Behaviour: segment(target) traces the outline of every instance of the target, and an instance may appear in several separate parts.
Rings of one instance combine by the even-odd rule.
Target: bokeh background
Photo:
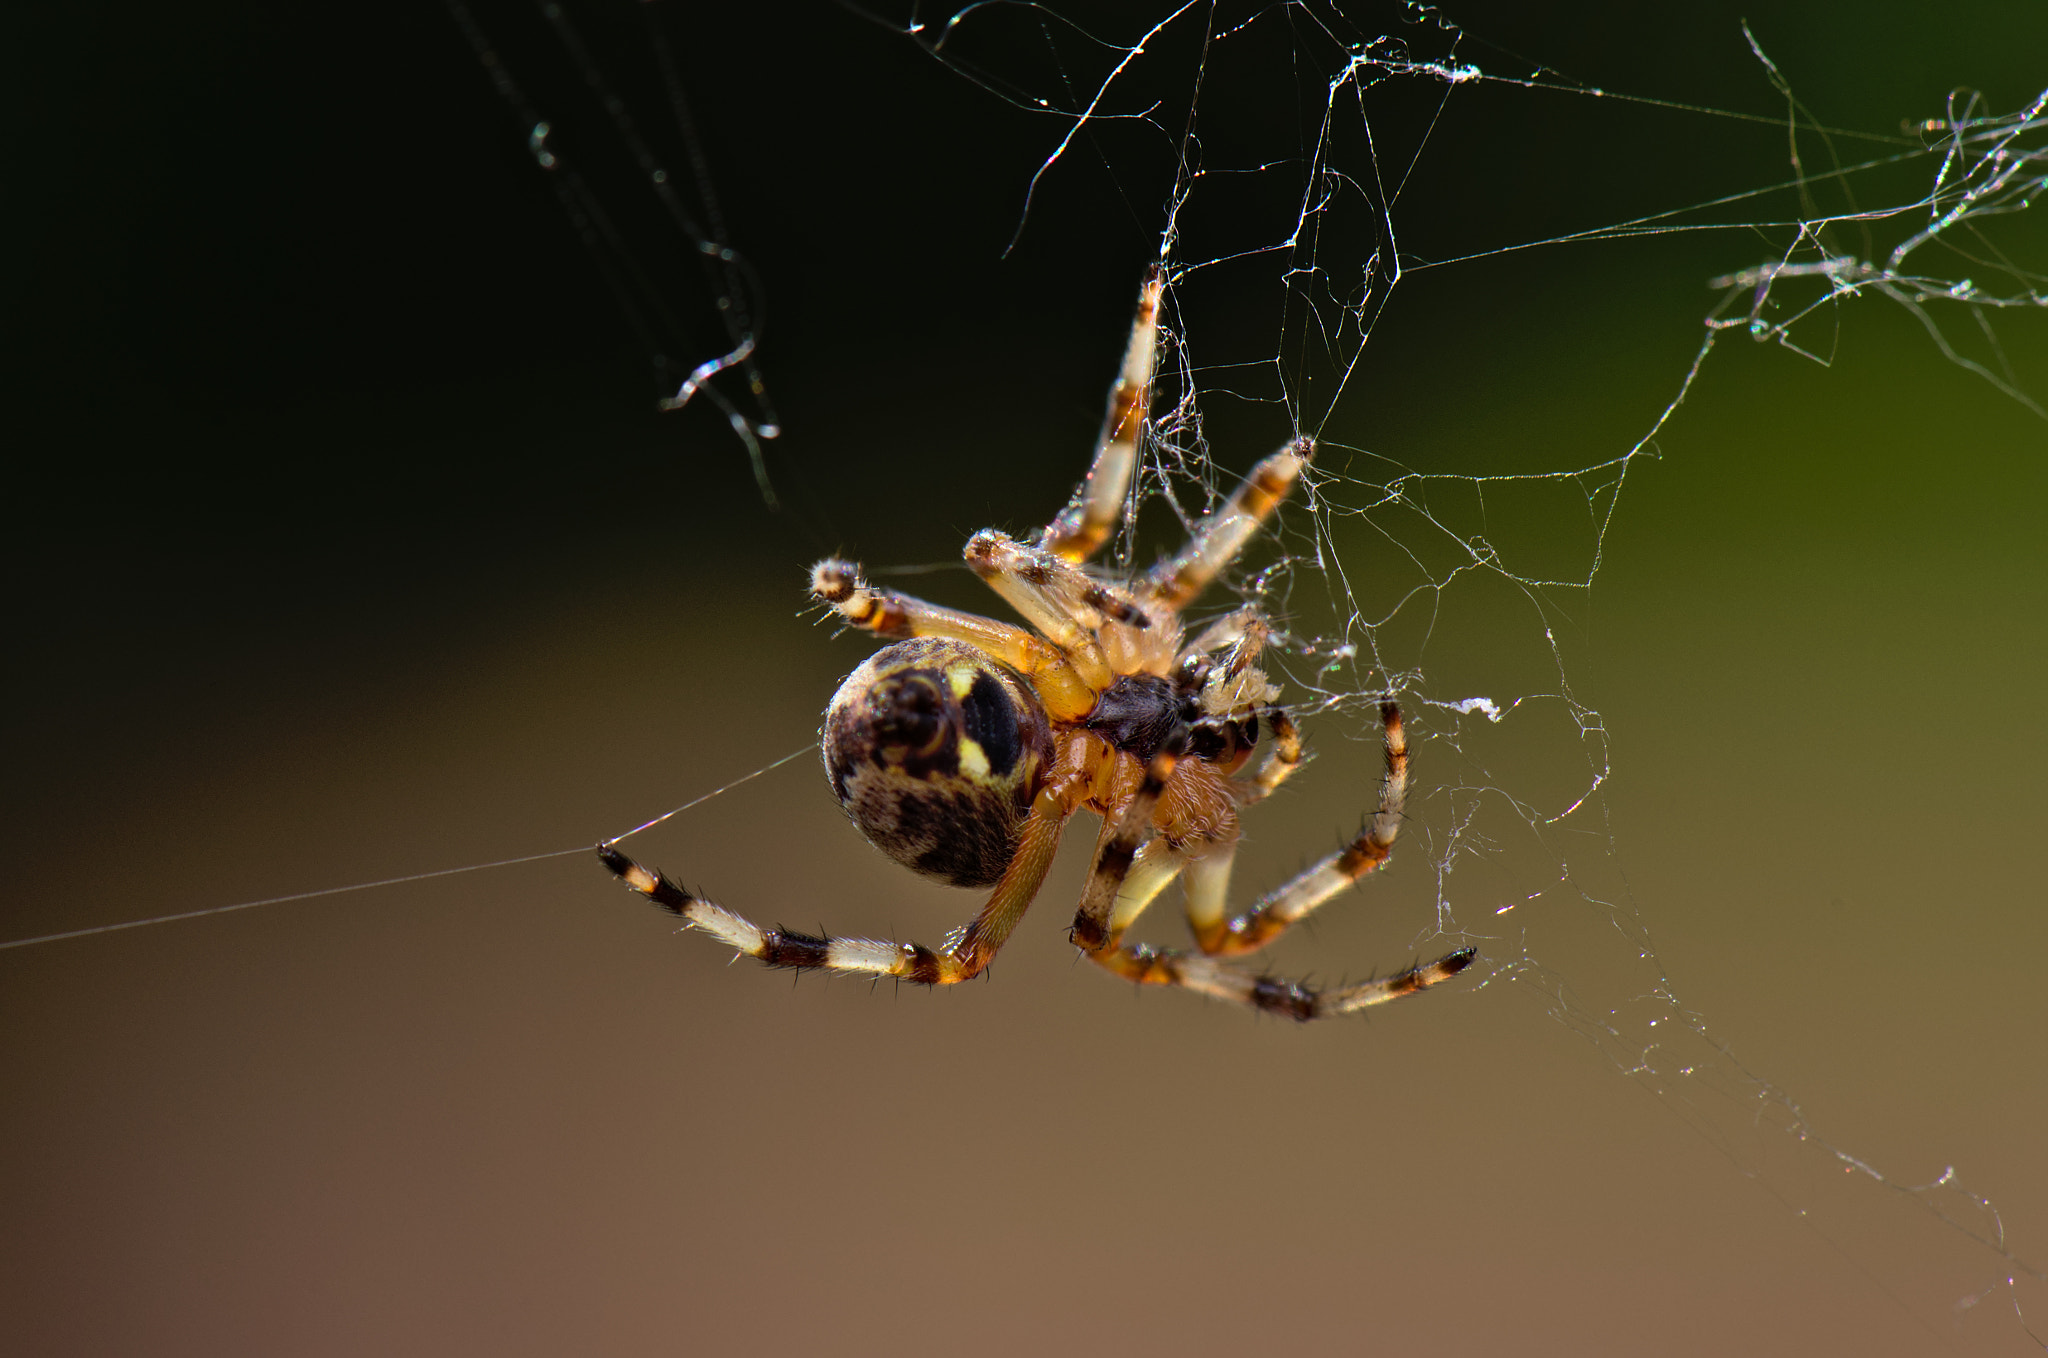
[[[1911,316],[1867,300],[1843,309],[1832,367],[1729,341],[1623,492],[1593,591],[1563,602],[1572,692],[1601,716],[1613,776],[1548,859],[1503,833],[1497,875],[1532,892],[1563,857],[1589,874],[1499,918],[1468,906],[1489,961],[1466,983],[1358,1021],[1298,1030],[1174,994],[1135,995],[1075,962],[1062,934],[1090,836],[1077,835],[990,982],[939,995],[771,975],[671,929],[578,855],[0,953],[0,1313],[16,1353],[1227,1351],[1299,1345],[1454,1353],[2025,1353],[2048,1320],[2038,1281],[1954,1310],[2009,1267],[1907,1188],[1954,1174],[1996,1204],[2015,1255],[2048,1261],[2048,996],[2041,880],[2046,424],[1940,356]],[[803,610],[804,568],[826,549],[906,566],[951,562],[974,527],[1042,522],[1078,474],[1156,220],[1157,186],[1118,177],[1115,146],[1052,177],[1008,258],[1026,181],[1056,135],[875,25],[827,6],[694,25],[681,53],[718,188],[766,289],[783,515],[763,509],[741,452],[707,409],[655,417],[645,363],[488,83],[443,12],[202,6],[56,10],[15,20],[8,268],[13,429],[4,912],[7,939],[579,847],[803,748],[833,685],[865,652]],[[1331,433],[1422,470],[1586,467],[1626,450],[1677,391],[1718,273],[1753,263],[1759,245],[1727,235],[1524,251],[1404,281]],[[1718,122],[1547,94],[1462,91],[1403,199],[1416,237],[1514,243],[1782,177],[1782,133],[1718,139]],[[802,758],[634,841],[642,855],[765,919],[933,939],[973,908],[868,851]],[[1888,131],[1970,82],[2010,110],[2048,82],[2039,7],[1978,5],[1946,17],[1805,7],[1758,24],[1760,39],[1825,122]],[[1721,5],[1649,24],[1618,9],[1466,15],[1483,66],[1542,61],[1585,83],[1766,114],[1782,110]],[[1886,1183],[1709,1099],[1658,1099],[1617,1054],[1554,1011],[1601,1015],[1639,997],[1638,927],[1679,999],[1733,1055],[1709,1074],[1755,1073]],[[1423,720],[1413,851],[1279,957],[1287,970],[1353,974],[1429,951],[1450,782],[1481,748]],[[1349,829],[1372,789],[1371,747],[1341,721],[1246,846],[1247,887],[1276,880]],[[1510,695],[1533,634],[1527,608],[1500,613],[1502,673],[1488,679],[1492,600],[1451,595],[1436,650],[1399,658]],[[570,99],[575,74],[506,11],[481,11],[542,98]],[[2013,369],[2048,393],[2048,327],[2020,314],[1999,322]],[[600,13],[589,20],[608,64],[635,51]],[[973,582],[941,571],[916,588],[971,604]]]

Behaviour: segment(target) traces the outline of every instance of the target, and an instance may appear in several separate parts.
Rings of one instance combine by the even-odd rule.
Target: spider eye
[[[877,653],[844,681],[827,710],[821,743],[826,769],[837,798],[866,838],[889,857],[926,875],[959,886],[992,886],[1015,854],[1021,827],[1053,755],[1050,724],[1033,690],[1021,676],[969,645],[934,637],[899,642]]]

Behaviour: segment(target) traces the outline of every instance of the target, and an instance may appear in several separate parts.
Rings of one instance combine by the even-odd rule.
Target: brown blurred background
[[[2019,1354],[2048,1324],[2038,1281],[1953,1309],[2009,1270],[1953,1195],[1900,1192],[1944,1174],[1993,1201],[2017,1257],[2048,1262],[2042,825],[2045,423],[1943,358],[1906,313],[1868,299],[1844,306],[1831,368],[1731,338],[1625,488],[1593,591],[1551,596],[1567,677],[1606,739],[1557,741],[1555,703],[1492,727],[1419,712],[1418,804],[1392,871],[1278,952],[1282,971],[1354,975],[1430,952],[1440,893],[1487,958],[1468,981],[1357,1021],[1298,1030],[1175,994],[1133,994],[1075,961],[1063,933],[1092,830],[1082,828],[990,981],[941,995],[769,974],[637,907],[582,854],[0,954],[0,1315],[15,1353],[1227,1352],[1298,1346],[1450,1352]],[[1112,143],[1050,177],[1010,258],[1024,185],[1056,134],[841,9],[692,29],[683,59],[719,187],[768,294],[767,367],[787,432],[772,454],[791,512],[770,516],[712,411],[654,417],[644,364],[482,74],[441,12],[283,12],[227,5],[31,17],[16,48],[14,417],[5,938],[586,846],[806,745],[831,687],[866,651],[804,611],[804,568],[827,549],[901,566],[949,565],[974,527],[1042,522],[1082,468],[1160,196]],[[1405,280],[1328,435],[1416,469],[1464,474],[1587,467],[1625,451],[1677,391],[1718,273],[1755,263],[1760,243],[1725,234],[1521,252]],[[1461,89],[1403,199],[1406,238],[1446,253],[1543,237],[1784,177],[1783,133],[1537,92]],[[805,757],[633,841],[643,856],[764,920],[935,940],[975,902],[919,883],[862,845]],[[1759,37],[1823,120],[1886,131],[1970,81],[2011,110],[2048,82],[2040,8],[1981,6],[1932,26],[1904,7],[1843,19],[1817,5],[1758,23]],[[1488,69],[1544,60],[1583,82],[1768,115],[1782,111],[1724,7],[1649,26],[1621,11],[1469,15]],[[1543,616],[1475,584],[1449,592],[1429,637],[1390,630],[1443,697],[1545,691]],[[1346,834],[1372,793],[1371,746],[1346,716],[1309,731],[1323,757],[1254,821],[1240,881],[1258,891]],[[1561,809],[1604,747],[1613,773],[1586,810],[1536,836],[1500,805],[1449,879],[1433,871],[1471,784]],[[1586,505],[1529,494],[1488,521],[1531,564],[1584,558]],[[510,12],[482,11],[543,97],[571,98],[574,75]],[[1680,1035],[1635,1079],[1661,977],[1732,1057]],[[2023,314],[1999,319],[2013,369],[2048,396],[2048,329]],[[1788,1132],[1746,1073],[1781,1089],[1816,1133],[1887,1176],[1881,1184]],[[1268,431],[1218,415],[1218,459],[1248,465]],[[972,582],[943,571],[909,586],[972,605]]]

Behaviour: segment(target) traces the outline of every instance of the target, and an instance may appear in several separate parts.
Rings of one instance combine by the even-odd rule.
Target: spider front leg
[[[1315,452],[1312,439],[1299,438],[1258,463],[1228,502],[1198,524],[1181,550],[1152,569],[1145,578],[1145,592],[1153,599],[1177,610],[1198,596],[1233,560],[1289,494]]]
[[[1117,676],[1101,641],[1103,626],[1113,622],[1141,633],[1153,628],[1153,620],[1137,602],[1086,575],[1081,569],[1044,550],[1025,546],[996,530],[986,528],[971,537],[963,554],[970,569],[1065,655],[1082,680],[1098,691],[1109,688]]]
[[[1157,318],[1163,286],[1163,270],[1154,264],[1142,283],[1120,377],[1112,389],[1091,468],[1066,509],[1042,532],[1038,547],[1068,562],[1083,562],[1103,546],[1119,517],[1135,464],[1139,440],[1149,411],[1157,341]]]
[[[1067,652],[1023,628],[870,586],[852,563],[830,557],[813,566],[812,596],[832,606],[847,622],[878,635],[897,638],[939,637],[966,642],[1030,678],[1052,717],[1076,721],[1094,707],[1099,691],[1077,669]]]

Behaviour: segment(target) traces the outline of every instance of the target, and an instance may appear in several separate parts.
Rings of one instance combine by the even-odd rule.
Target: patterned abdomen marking
[[[836,796],[866,838],[889,857],[928,876],[960,887],[987,887],[997,882],[1015,853],[1022,824],[1053,754],[1050,724],[1035,695],[1020,676],[969,645],[941,638],[919,638],[897,643],[878,652],[844,681],[828,706],[821,743],[825,766]]]

